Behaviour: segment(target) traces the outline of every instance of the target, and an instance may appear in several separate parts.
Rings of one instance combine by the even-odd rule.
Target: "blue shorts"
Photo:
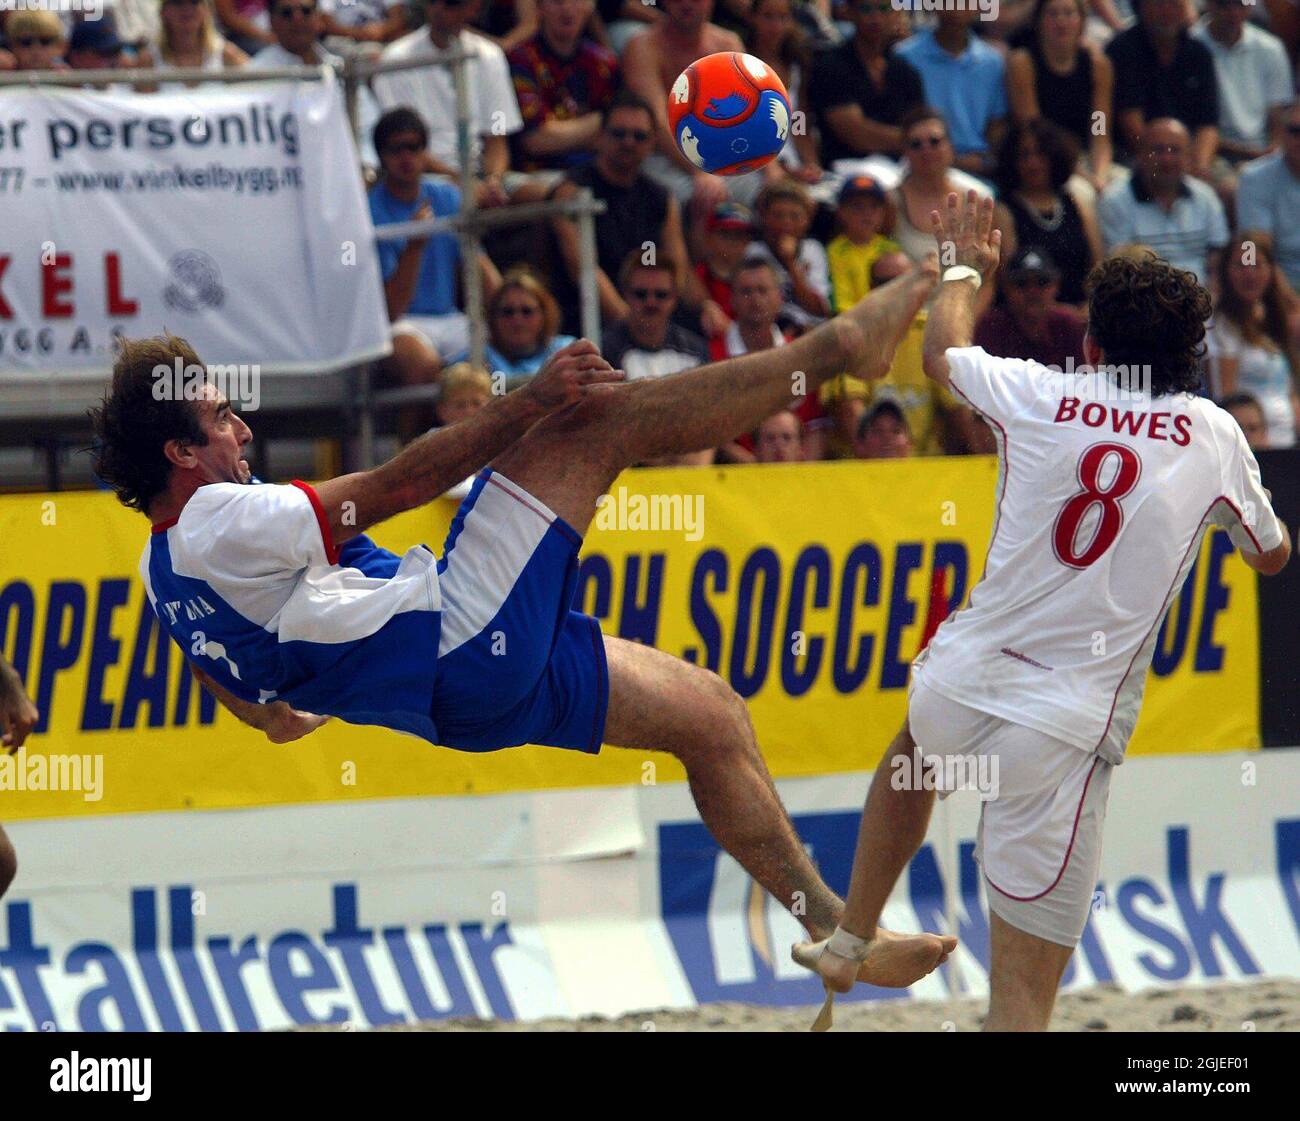
[[[597,753],[601,747],[608,702],[608,675],[603,638],[597,620],[571,609],[578,581],[578,554],[582,540],[575,530],[534,497],[490,468],[480,473],[452,523],[438,567],[442,611],[439,650],[431,713],[442,744],[457,750],[483,752],[530,743]]]

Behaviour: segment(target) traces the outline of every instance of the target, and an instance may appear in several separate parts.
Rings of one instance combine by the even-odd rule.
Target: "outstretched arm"
[[[191,671],[203,686],[226,708],[244,723],[261,731],[274,743],[287,743],[305,736],[327,721],[330,717],[301,712],[281,701],[264,704],[254,704],[238,698],[216,682],[213,678],[190,661]]]
[[[487,464],[544,416],[580,402],[590,386],[620,380],[621,373],[613,370],[590,340],[578,340],[556,352],[533,381],[521,390],[493,399],[486,407],[456,424],[431,432],[411,443],[389,462],[373,469],[328,480],[315,488],[336,545],[358,536],[368,528],[396,514],[428,503]]]
[[[956,193],[949,193],[945,215],[932,210],[931,219],[941,265],[946,269],[962,265],[974,269],[981,279],[978,285],[971,279],[945,280],[927,319],[923,341],[923,368],[927,376],[946,387],[949,383],[949,370],[946,353],[949,348],[971,346],[976,316],[977,294],[981,286],[992,281],[999,261],[1002,232],[993,226],[994,204],[992,198],[981,199],[972,189],[962,205]]]

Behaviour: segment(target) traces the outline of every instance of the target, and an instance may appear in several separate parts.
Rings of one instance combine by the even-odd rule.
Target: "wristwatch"
[[[948,267],[942,274],[942,282],[967,280],[972,282],[977,292],[982,285],[982,278],[979,272],[971,266],[963,265]]]

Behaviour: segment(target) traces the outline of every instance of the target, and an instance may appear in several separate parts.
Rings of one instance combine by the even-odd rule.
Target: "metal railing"
[[[585,188],[570,200],[537,202],[484,209],[477,206],[474,145],[469,97],[468,63],[476,56],[449,49],[436,57],[384,62],[353,58],[312,66],[257,69],[246,67],[212,71],[199,68],[0,72],[0,88],[155,86],[192,83],[229,85],[269,81],[341,81],[354,141],[360,141],[359,90],[374,75],[438,66],[451,66],[455,94],[461,204],[459,212],[453,216],[379,226],[374,230],[377,243],[453,231],[460,244],[465,311],[470,327],[470,360],[476,365],[484,365],[486,329],[482,277],[478,264],[484,233],[559,216],[574,218],[578,225],[579,289],[582,334],[600,342],[600,314],[596,273],[597,251],[594,218],[606,208]],[[369,363],[358,368],[355,404],[359,411],[360,458],[364,466],[373,464],[375,412],[415,401],[430,401],[436,394],[435,386],[374,391]]]

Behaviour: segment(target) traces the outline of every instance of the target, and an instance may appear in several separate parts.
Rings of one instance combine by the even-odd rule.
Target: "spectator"
[[[1170,117],[1180,122],[1191,136],[1190,171],[1199,177],[1207,176],[1217,147],[1218,95],[1213,59],[1203,43],[1191,37],[1187,28],[1183,0],[1137,0],[1138,23],[1113,37],[1106,49],[1115,69],[1114,107],[1122,151],[1137,155],[1144,150],[1143,135],[1149,123]]]
[[[727,322],[720,324],[720,330],[725,330],[734,318],[732,283],[735,271],[744,257],[753,235],[753,223],[749,211],[734,202],[723,202],[717,206],[707,221],[704,242],[704,257],[694,270],[709,297],[724,313]]]
[[[519,268],[508,273],[486,306],[489,341],[484,355],[494,373],[499,371],[507,375],[506,389],[512,389],[523,378],[537,373],[554,352],[574,341],[573,336],[558,334],[560,319],[559,306],[546,288],[528,268]]]
[[[322,0],[323,26],[326,34],[359,45],[368,44],[372,55],[377,55],[382,45],[395,41],[408,31],[408,6],[405,0]]]
[[[123,58],[124,44],[118,35],[114,18],[111,12],[105,12],[100,19],[83,21],[76,24],[69,38],[66,58],[70,68],[78,70],[103,70],[124,68],[125,63]]]
[[[602,352],[613,367],[623,369],[628,381],[661,377],[709,363],[709,351],[704,339],[671,320],[677,304],[676,264],[660,254],[653,263],[644,263],[636,250],[628,254],[619,271],[619,286],[630,312],[626,317],[612,324],[602,334]]]
[[[668,189],[682,206],[693,200],[701,219],[727,195],[727,185],[719,178],[698,170],[679,150],[667,122],[667,105],[670,88],[684,68],[700,57],[722,51],[744,51],[740,37],[710,22],[714,0],[661,0],[662,17],[647,30],[629,40],[622,57],[626,87],[640,96],[652,109],[654,121],[654,149],[646,161],[646,174]],[[761,181],[763,176],[744,176],[745,183],[733,184],[742,189],[749,183]]]
[[[1038,247],[1060,268],[1060,299],[1067,304],[1083,306],[1087,301],[1083,283],[1089,271],[1102,258],[1102,241],[1096,213],[1091,201],[1075,197],[1071,190],[1071,174],[1076,162],[1076,149],[1071,137],[1043,118],[1012,126],[999,151],[996,179],[1000,197],[1014,224],[1018,248]]]
[[[160,0],[103,0],[104,12],[112,12],[119,35],[129,55],[133,53],[137,59],[135,66],[145,66],[149,46],[157,40],[160,30]],[[90,4],[83,2],[80,9],[85,13],[93,10]],[[54,10],[66,9],[67,5],[54,5]]]
[[[63,57],[65,42],[63,27],[58,15],[52,11],[41,9],[11,11],[7,24],[7,41],[13,53],[16,70],[33,71],[67,69]]]
[[[754,437],[755,461],[759,463],[782,463],[803,461],[802,440],[802,422],[796,414],[787,409],[783,409],[759,424]]]
[[[771,260],[763,257],[751,257],[742,262],[734,277],[733,296],[736,319],[724,334],[710,340],[709,348],[711,360],[718,361],[785,344],[789,340],[777,324],[782,305],[780,277]],[[804,423],[806,459],[815,460],[823,458],[828,419],[815,394],[799,393],[796,386],[790,405]],[[723,457],[734,462],[754,462],[753,435],[747,434],[720,450]]]
[[[877,180],[864,174],[847,179],[839,191],[837,213],[840,232],[826,248],[831,286],[833,311],[844,311],[865,297],[871,286],[871,268],[884,254],[898,251],[898,244],[883,234],[882,230],[891,223],[887,193]]]
[[[1281,287],[1271,238],[1263,231],[1247,230],[1235,236],[1217,264],[1218,295],[1214,315],[1205,335],[1212,396],[1225,398],[1244,391],[1257,400],[1265,415],[1269,447],[1288,448],[1295,446],[1300,404],[1294,381],[1300,369],[1288,326],[1288,304]]]
[[[510,52],[508,59],[524,128],[512,137],[515,169],[530,171],[580,166],[591,161],[600,131],[601,117],[617,90],[619,81],[618,61],[612,52],[583,34],[594,8],[592,0],[538,0],[539,32]]]
[[[978,175],[992,172],[992,153],[1000,142],[1008,110],[1005,85],[1005,67],[1001,54],[971,32],[971,26],[979,16],[978,7],[939,10],[935,27],[918,32],[897,46],[899,56],[913,65],[922,77],[927,103],[941,112],[947,125],[955,156],[955,166]]]
[[[459,362],[445,369],[441,377],[434,412],[435,419],[434,428],[445,428],[465,420],[486,406],[492,396],[492,381],[487,372],[466,362]],[[443,497],[459,502],[468,495],[475,481],[475,475],[471,475],[445,492]]]
[[[654,115],[649,106],[631,91],[621,91],[605,110],[595,161],[570,171],[551,196],[558,200],[573,198],[581,187],[588,187],[607,207],[595,220],[598,257],[597,283],[602,314],[608,323],[625,317],[629,311],[614,281],[625,258],[632,251],[662,255],[676,264],[676,292],[681,293],[688,308],[698,315],[706,333],[713,333],[723,326],[727,316],[708,296],[696,275],[688,271],[680,208],[669,192],[644,174],[643,168],[653,146]],[[577,283],[579,271],[579,244],[577,226],[572,219],[558,218],[551,220],[563,268],[553,278],[553,291],[566,313],[566,329],[577,334]]]
[[[948,388],[940,386],[925,375],[922,364],[924,330],[927,315],[924,311],[917,316],[900,342],[887,375],[876,382],[852,384],[856,379],[844,379],[848,397],[858,396],[868,406],[883,397],[897,402],[904,412],[915,447],[922,456],[969,450],[973,423],[971,410],[963,406]],[[908,271],[910,264],[908,257],[900,251],[885,254],[872,266],[871,287],[885,284]],[[863,409],[854,409],[851,414],[860,419]],[[856,438],[856,430],[849,429],[849,437]]]
[[[211,71],[243,66],[250,61],[245,53],[218,33],[215,26],[215,17],[208,0],[162,0],[160,11],[160,29],[153,65],[159,69],[196,68]],[[180,83],[163,83],[162,90],[183,88]]]
[[[481,179],[477,200],[480,205],[498,205],[507,199],[503,180],[509,168],[509,137],[523,127],[505,55],[497,44],[465,29],[474,8],[468,0],[426,0],[427,27],[420,28],[387,45],[381,57],[384,62],[439,58],[454,46],[471,57],[466,67],[470,99],[472,160]],[[424,171],[456,176],[460,168],[453,72],[450,65],[438,65],[376,75],[372,80],[375,97],[384,109],[406,106],[415,109],[432,128]]]
[[[1061,271],[1041,249],[1030,247],[1019,251],[1007,266],[1003,285],[1005,304],[987,311],[978,321],[973,342],[994,356],[1032,360],[1061,371],[1069,371],[1084,363],[1083,340],[1086,328],[1085,316],[1074,308],[1058,301]]]
[[[823,162],[827,167],[842,159],[857,159],[875,154],[897,156],[903,152],[902,117],[926,102],[920,74],[892,48],[897,14],[890,0],[854,0],[849,7],[855,32],[853,38],[817,57],[808,82],[808,104],[820,127]]]
[[[630,40],[659,20],[661,13],[655,5],[644,3],[640,0],[597,0],[598,13],[595,22],[603,27],[605,44],[621,57]]]
[[[477,5],[478,13],[473,22],[475,29],[499,46],[504,53],[508,54],[536,34],[539,24],[539,0],[479,0]]]
[[[216,10],[221,26],[230,40],[247,54],[254,55],[263,48],[275,42],[275,37],[270,28],[270,5],[273,0],[214,0]]]
[[[1245,165],[1241,170],[1236,195],[1237,227],[1264,230],[1272,236],[1280,265],[1291,290],[1300,292],[1300,102],[1293,102],[1284,115],[1281,150]]]
[[[777,73],[787,91],[791,112],[791,121],[796,123],[778,157],[780,163],[790,175],[806,183],[817,183],[823,174],[812,130],[807,125],[804,98],[805,83],[809,70],[807,45],[794,17],[794,0],[752,0],[746,44],[749,53],[761,59]],[[796,127],[801,120],[804,127]]]
[[[1011,52],[1007,62],[1008,97],[1013,120],[1022,125],[1040,119],[1052,123],[1069,135],[1087,156],[1087,179],[1098,192],[1106,187],[1112,166],[1113,150],[1109,124],[1112,114],[1114,68],[1109,58],[1098,48],[1083,39],[1088,10],[1083,0],[1036,0],[1032,18],[1032,32],[1027,45]]]
[[[856,445],[856,456],[861,459],[894,458],[907,458],[913,455],[915,449],[911,431],[903,409],[897,400],[888,396],[882,396],[869,407],[859,421]]]
[[[1142,132],[1140,157],[1130,180],[1113,182],[1100,197],[1098,211],[1106,252],[1126,243],[1142,243],[1177,267],[1193,271],[1203,285],[1215,269],[1217,255],[1228,241],[1228,229],[1223,206],[1213,188],[1190,175],[1190,138],[1184,125],[1169,118],[1152,120]],[[1142,0],[1147,5],[1156,0]]]
[[[892,236],[906,255],[918,263],[935,251],[935,241],[930,222],[931,211],[946,209],[949,193],[956,193],[963,199],[973,182],[968,177],[958,178],[953,165],[954,153],[943,116],[930,107],[922,107],[908,113],[902,124],[908,163],[907,173],[890,195],[896,213]],[[1015,252],[1015,229],[1010,215],[1001,204],[995,208],[994,225],[1003,232],[1001,253],[1007,258]],[[975,310],[981,311],[991,304],[994,293],[992,285],[984,285],[979,294]],[[973,188],[983,195],[992,193],[980,184]]]
[[[1263,156],[1280,144],[1283,111],[1294,98],[1294,79],[1286,48],[1278,37],[1247,21],[1251,9],[1245,0],[1209,0],[1208,15],[1192,29],[1192,37],[1210,50],[1216,75],[1219,110],[1218,122],[1218,155],[1232,165]]]
[[[445,359],[468,351],[469,323],[456,302],[456,284],[461,261],[457,238],[450,232],[400,242],[381,241],[377,248],[389,319],[393,326],[393,354],[384,371],[403,386],[433,383]],[[374,129],[374,143],[383,171],[383,179],[369,194],[370,215],[375,226],[452,215],[460,209],[460,193],[455,184],[422,174],[423,156],[428,144],[428,131],[419,115],[409,108],[386,112]],[[490,299],[501,279],[487,257],[480,258],[484,289]],[[418,414],[412,410],[403,415],[403,435],[418,425]]]
[[[780,281],[783,302],[781,310],[781,319],[795,328],[806,329],[830,314],[830,280],[826,249],[819,241],[808,236],[816,206],[806,188],[793,180],[770,182],[759,193],[756,204],[760,238],[750,245],[747,255],[770,260]]]
[[[1267,423],[1263,409],[1257,399],[1248,393],[1236,393],[1220,399],[1218,406],[1225,409],[1237,422],[1246,438],[1248,445],[1253,451],[1268,450],[1269,446]]]

